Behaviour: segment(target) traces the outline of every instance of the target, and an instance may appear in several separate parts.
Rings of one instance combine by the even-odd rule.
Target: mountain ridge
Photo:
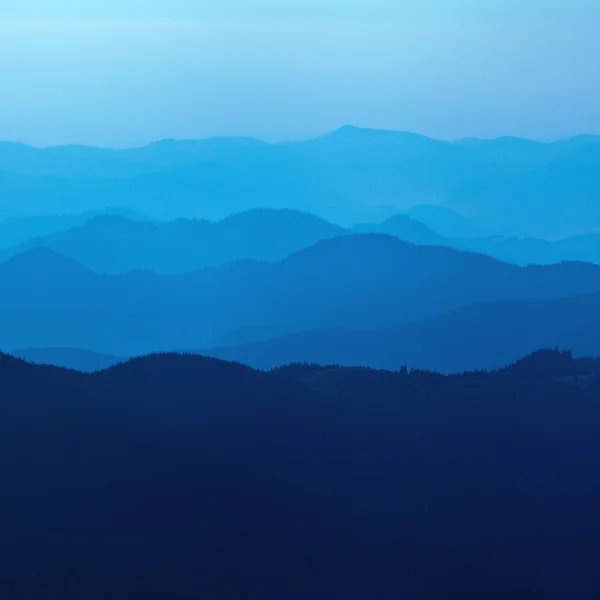
[[[540,301],[518,301],[494,302],[463,307],[431,319],[381,330],[360,331],[340,328],[296,333],[250,343],[199,350],[197,352],[228,360],[235,360],[260,369],[276,368],[288,363],[301,362],[397,370],[401,365],[448,374],[466,371],[500,369],[537,348],[556,348],[574,351],[576,356],[600,355],[600,329],[596,317],[600,308],[600,293],[563,299]]]
[[[581,295],[600,291],[600,266],[568,263],[544,267],[517,267],[485,256],[444,247],[410,245],[391,236],[370,234],[345,236],[324,240],[274,263],[244,260],[176,275],[159,275],[145,271],[134,271],[124,275],[99,275],[72,260],[50,251],[31,252],[0,264],[0,286],[9,286],[12,294],[0,296],[0,318],[6,323],[0,335],[0,346],[8,348],[47,347],[86,347],[102,353],[123,356],[168,349],[196,349],[209,346],[223,336],[243,328],[272,329],[283,334],[332,327],[377,329],[428,318],[460,307],[488,301],[516,299],[538,300]]]
[[[462,209],[467,214],[481,210],[488,227],[500,218],[503,199],[518,206],[528,201],[528,190],[541,186],[533,171],[590,148],[598,141],[592,136],[583,136],[559,143],[543,144],[503,139],[457,144],[408,133],[349,127],[309,141],[275,144],[229,138],[164,142],[135,149],[112,151],[85,150],[74,146],[67,149],[30,150],[0,151],[0,195],[6,199],[0,212],[0,218],[25,216],[37,213],[76,212],[102,209],[112,204],[148,214],[153,220],[186,217],[220,218],[260,205],[273,208],[287,207],[312,212],[346,226],[362,221],[374,221],[377,206],[389,206],[398,212],[419,204],[435,204]],[[585,184],[597,170],[596,161],[578,160],[572,172],[564,172],[564,180],[532,196],[529,210],[539,222],[537,229],[523,217],[523,211],[514,215],[515,223],[505,222],[503,233],[535,235],[542,233],[568,235],[582,232],[590,218],[589,198],[598,190]],[[571,217],[565,220],[553,201],[547,214],[538,200],[545,194],[553,195],[556,201],[570,197]],[[488,187],[496,197],[483,202]]]

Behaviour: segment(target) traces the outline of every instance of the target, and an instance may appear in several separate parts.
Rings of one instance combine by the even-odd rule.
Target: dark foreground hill
[[[600,292],[600,266],[572,263],[541,267],[521,268],[478,255],[445,248],[408,245],[388,235],[355,235],[322,241],[275,264],[246,261],[175,276],[161,276],[146,272],[134,272],[119,276],[99,276],[76,262],[48,250],[32,250],[0,264],[0,289],[9,292],[0,294],[1,348],[60,347],[82,348],[123,357],[161,350],[197,349],[213,346],[221,336],[243,329],[250,331],[276,331],[280,334],[335,327],[366,329],[384,328],[432,317],[461,307],[482,302],[519,299],[536,300],[558,298]]]
[[[268,373],[201,357],[165,355],[142,358],[93,375],[33,365],[0,354],[0,468],[3,492],[0,496],[0,596],[7,600],[62,599],[265,599],[344,598],[349,600],[413,598],[444,599],[594,599],[600,591],[597,557],[600,550],[599,479],[600,391],[597,360],[573,360],[568,354],[541,352],[501,372],[442,377],[422,372],[390,372],[296,365]]]

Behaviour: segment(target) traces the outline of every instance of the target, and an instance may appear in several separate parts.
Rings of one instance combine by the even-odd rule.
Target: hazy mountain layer
[[[600,294],[552,301],[512,301],[469,306],[429,320],[381,330],[359,331],[348,329],[328,329],[293,334],[263,341],[200,351],[220,358],[237,361],[257,368],[268,369],[294,362],[303,362],[392,369],[398,369],[401,365],[447,373],[469,370],[501,368],[540,347],[570,349],[578,355],[600,355]]]
[[[432,317],[460,307],[483,302],[518,299],[541,300],[600,292],[600,267],[578,263],[567,263],[546,267],[521,268],[478,255],[442,247],[414,246],[385,235],[349,235],[322,241],[277,263],[244,261],[175,276],[157,275],[145,271],[116,276],[98,275],[74,261],[49,250],[31,250],[0,264],[0,289],[11,291],[0,296],[0,346],[4,349],[38,347],[75,347],[123,357],[163,349],[196,349],[215,345],[223,336],[241,330],[282,334],[334,327],[361,329],[383,328]]]
[[[135,210],[156,219],[193,218],[220,218],[256,207],[300,209],[345,225],[388,217],[398,210],[424,204],[442,205],[478,219],[482,228],[492,233],[537,236],[561,236],[584,232],[600,225],[595,199],[598,195],[598,138],[588,135],[548,145],[519,139],[469,140],[453,143],[439,141],[413,134],[345,127],[319,139],[287,144],[266,144],[254,140],[231,138],[190,141],[165,141],[132,150],[116,151],[82,147],[61,147],[42,150],[14,144],[0,144],[0,218],[84,212],[114,206]]]
[[[61,228],[65,230],[41,236],[0,252],[0,261],[32,248],[47,248],[68,256],[99,273],[121,273],[138,269],[175,274],[243,259],[274,261],[280,260],[321,240],[357,233],[378,233],[392,235],[412,244],[445,246],[477,252],[516,264],[551,264],[567,261],[600,263],[600,232],[550,241],[532,238],[488,237],[444,237],[431,228],[407,215],[397,215],[379,223],[361,224],[349,229],[332,224],[308,213],[290,210],[255,209],[215,222],[203,220],[179,220],[167,222],[152,222],[113,215],[95,216],[52,217],[20,220],[0,228],[10,238],[22,236],[39,228]],[[76,227],[66,228],[69,222],[79,223]],[[470,223],[467,219],[462,219],[463,224]]]
[[[320,240],[344,235],[350,232],[307,213],[289,210],[257,210],[238,214],[215,223],[204,220],[179,220],[162,223],[137,221],[115,216],[98,217],[69,230],[33,239],[26,243],[0,254],[0,260],[33,248],[46,248],[70,257],[99,273],[120,273],[138,269],[150,270],[160,273],[182,273],[244,259],[271,261],[279,260]]]

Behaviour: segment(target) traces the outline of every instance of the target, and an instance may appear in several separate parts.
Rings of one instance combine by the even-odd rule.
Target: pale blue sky
[[[214,135],[252,135],[268,139],[311,136],[345,124],[416,131],[437,137],[520,135],[536,138],[562,137],[583,132],[600,133],[600,35],[600,1],[594,0],[220,0],[2,0],[0,7],[0,138],[42,145],[73,142],[113,146],[134,145],[165,137],[202,137]]]
[[[35,16],[65,16],[158,17],[163,18],[182,17],[244,19],[251,18],[365,18],[411,18],[415,17],[432,18],[515,18],[532,17],[537,19],[573,17],[588,18],[590,14],[599,14],[596,0],[271,0],[36,0],[3,0],[2,12],[6,15]]]

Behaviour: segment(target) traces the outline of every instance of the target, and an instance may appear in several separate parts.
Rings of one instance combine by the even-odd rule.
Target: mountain
[[[518,138],[505,137],[483,140],[471,138],[452,143],[434,139],[413,133],[346,126],[315,139],[277,144],[269,144],[249,137],[216,137],[204,139],[164,139],[145,146],[118,150],[77,145],[69,145],[40,148],[9,142],[0,142],[0,171],[24,175],[70,177],[97,177],[118,178],[139,176],[153,172],[170,172],[174,169],[215,161],[222,162],[249,161],[253,157],[260,160],[284,153],[300,154],[325,163],[382,163],[433,155],[446,151],[459,155],[471,154],[480,160],[512,170],[525,170],[541,166],[568,154],[600,141],[600,136],[582,135],[552,143],[544,143]]]
[[[416,204],[429,203],[439,204],[460,184],[497,173],[497,167],[479,159],[476,155],[448,142],[436,140],[412,133],[367,129],[347,126],[315,140],[284,145],[291,156],[299,156],[317,166],[319,175],[324,184],[348,199],[366,204],[390,204],[399,208],[406,209]]]
[[[377,224],[358,224],[352,229],[358,233],[376,233],[392,235],[403,241],[418,245],[440,245],[486,255],[502,261],[524,266],[531,265],[548,265],[563,262],[575,262],[600,263],[600,230],[580,235],[569,236],[559,239],[546,240],[541,238],[525,237],[493,236],[479,237],[475,236],[477,224],[441,207],[430,207],[420,206],[408,212],[416,216],[398,215]],[[461,231],[465,234],[462,238],[454,235],[441,236],[436,229],[447,231]],[[425,226],[424,221],[432,221],[437,224],[438,228]],[[422,217],[422,222],[416,217]]]
[[[161,273],[181,273],[244,259],[271,261],[280,260],[321,240],[357,233],[377,233],[393,235],[406,242],[422,245],[447,245],[446,240],[421,223],[403,215],[398,215],[379,223],[357,225],[352,229],[345,229],[310,214],[292,210],[253,209],[213,223],[205,220],[181,220],[154,223],[136,221],[114,216],[96,217],[76,227],[50,235],[38,237],[0,254],[0,260],[33,248],[47,248],[72,258],[98,273],[120,273],[138,269],[152,270]]]
[[[579,356],[591,355],[600,356],[600,294],[595,294],[550,301],[517,301],[497,302],[465,307],[428,320],[374,331],[359,331],[348,329],[329,329],[297,333],[286,336],[256,342],[213,348],[199,352],[223,359],[236,361],[261,369],[269,369],[290,363],[301,362],[392,369],[405,365],[412,368],[427,369],[443,373],[454,373],[467,370],[498,369],[539,348],[558,348],[569,349]]]
[[[499,372],[443,377],[424,372],[392,372],[295,365],[264,374],[243,366],[195,356],[153,355],[92,374],[31,365],[0,353],[0,377],[4,385],[0,406],[1,471],[5,492],[0,497],[0,593],[9,600],[130,598],[299,599],[313,595],[317,589],[349,600],[407,598],[477,598],[530,600],[595,599],[600,588],[596,565],[599,493],[597,444],[600,415],[596,386],[598,360],[575,360],[567,353],[539,352]]]
[[[79,215],[30,218],[0,223],[0,246],[3,232],[8,239],[27,238],[26,242],[0,251],[0,261],[29,249],[47,248],[68,256],[99,273],[123,273],[131,270],[142,269],[168,274],[183,273],[208,266],[215,266],[248,258],[266,261],[280,260],[321,240],[356,233],[374,233],[392,235],[403,241],[418,245],[440,245],[482,254],[518,265],[547,265],[568,261],[600,263],[600,234],[592,233],[553,240],[499,236],[479,237],[463,237],[443,236],[417,219],[404,215],[397,215],[377,223],[359,224],[350,229],[335,225],[308,213],[286,209],[256,209],[237,214],[217,222],[181,219],[168,222],[151,222],[138,215],[115,209],[105,214],[89,213]],[[458,215],[440,207],[420,206],[410,211],[426,221],[438,221],[438,216],[448,223],[438,229],[466,232],[471,223]],[[51,233],[29,239],[35,231],[49,229]]]
[[[169,274],[183,273],[209,266],[215,266],[244,259],[275,261],[308,247],[321,240],[353,234],[374,233],[392,235],[403,241],[418,245],[440,245],[487,255],[503,261],[521,265],[546,265],[569,261],[600,263],[600,233],[592,233],[555,240],[498,236],[482,237],[444,237],[419,221],[406,215],[397,215],[378,223],[359,224],[350,229],[335,225],[308,213],[291,210],[253,209],[216,222],[183,219],[167,222],[144,221],[141,217],[106,214],[98,216],[94,213],[76,216],[31,218],[0,224],[0,237],[4,231],[10,237],[30,234],[37,228],[63,228],[63,230],[34,238],[0,252],[0,261],[30,249],[39,248],[51,249],[75,260],[98,273],[120,273],[140,269]],[[65,229],[70,222],[74,227]]]
[[[120,273],[138,269],[152,270],[161,273],[181,273],[247,258],[268,261],[279,260],[320,240],[346,234],[346,230],[309,214],[291,210],[260,210],[256,209],[232,216],[215,223],[203,220],[178,220],[164,223],[136,222],[120,217],[107,216],[95,218],[69,230],[31,240],[25,244],[0,254],[0,259],[34,248],[48,248],[70,257],[99,273]]]
[[[441,245],[482,254],[507,262],[520,265],[548,265],[563,262],[577,262],[600,263],[600,230],[584,234],[549,240],[531,237],[489,236],[481,236],[481,232],[485,231],[485,227],[450,210],[437,206],[422,205],[413,208],[405,215],[397,215],[378,224],[360,224],[352,228],[358,233],[381,233],[395,236],[404,241],[419,245]],[[439,231],[445,232],[442,236]]]
[[[0,159],[0,193],[5,200],[0,218],[12,218],[53,213],[83,212],[115,205],[145,213],[154,219],[203,218],[218,219],[256,207],[275,208],[290,208],[314,212],[330,220],[350,223],[368,219],[374,213],[360,202],[346,198],[329,185],[329,177],[322,173],[320,162],[290,152],[282,146],[266,144],[252,140],[233,138],[220,138],[205,140],[165,140],[145,147],[121,151],[101,151],[104,161],[115,162],[115,173],[88,164],[80,155],[94,154],[95,149],[72,148],[66,153],[65,148],[29,149],[27,153],[42,157],[45,167],[36,169],[31,160],[24,161],[25,168],[18,168],[8,162],[3,170]],[[374,212],[379,215],[380,207]]]
[[[40,149],[11,144],[0,145],[0,195],[3,199],[0,219],[81,212],[116,206],[141,212],[154,219],[201,218],[218,219],[256,207],[289,208],[311,212],[345,226],[392,216],[397,212],[422,204],[443,205],[493,225],[496,218],[501,229],[483,232],[536,235],[557,230],[560,223],[557,206],[576,204],[576,210],[562,226],[561,234],[579,233],[585,228],[595,187],[596,162],[584,159],[598,143],[594,136],[584,136],[551,145],[509,138],[494,140],[465,140],[455,144],[409,133],[345,127],[317,139],[294,143],[268,144],[245,138],[220,138],[204,140],[166,140],[144,147],[118,151],[77,146]],[[530,192],[534,211],[541,211],[540,200],[550,193],[553,208],[537,230],[523,217]],[[520,211],[513,221],[502,221],[503,202],[514,202]]]
[[[250,159],[231,164],[227,162],[204,162],[176,169],[172,172],[157,171],[125,178],[29,176],[12,173],[0,173],[0,193],[5,200],[0,215],[3,219],[62,213],[77,213],[102,209],[108,206],[117,206],[145,214],[155,220],[171,220],[181,218],[205,218],[218,219],[256,207],[273,208],[289,208],[309,211],[333,221],[357,222],[369,217],[370,211],[358,202],[349,200],[325,186],[299,162],[283,154],[272,159]]]
[[[173,276],[137,271],[118,276],[98,275],[73,260],[46,249],[33,249],[0,264],[0,289],[11,291],[0,296],[0,348],[60,347],[79,348],[117,356],[129,356],[157,350],[192,349],[214,346],[221,337],[240,330],[277,331],[279,335],[332,327],[363,329],[384,328],[432,317],[465,305],[502,300],[561,298],[600,291],[600,267],[572,262],[545,267],[521,268],[478,255],[442,247],[414,246],[384,235],[349,235],[322,241],[279,262],[265,263],[248,260]]]
[[[600,306],[600,294],[549,301],[520,301],[498,302],[465,307],[429,320],[379,330],[359,331],[350,329],[334,328],[278,336],[276,331],[239,333],[222,339],[217,347],[196,351],[200,354],[237,362],[267,371],[290,363],[313,363],[397,370],[400,365],[446,373],[501,368],[538,348],[560,348],[572,350],[576,356],[600,355],[600,328],[597,317]],[[84,371],[100,370],[121,362],[119,358],[75,349],[48,348],[11,351],[13,355],[38,364],[48,364]]]
[[[300,153],[330,163],[352,163],[356,164],[367,163],[395,163],[399,160],[404,160],[419,156],[438,153],[443,148],[450,148],[450,144],[421,135],[409,132],[371,129],[347,125],[318,138],[300,142],[289,142],[282,144],[283,148],[292,152]]]

